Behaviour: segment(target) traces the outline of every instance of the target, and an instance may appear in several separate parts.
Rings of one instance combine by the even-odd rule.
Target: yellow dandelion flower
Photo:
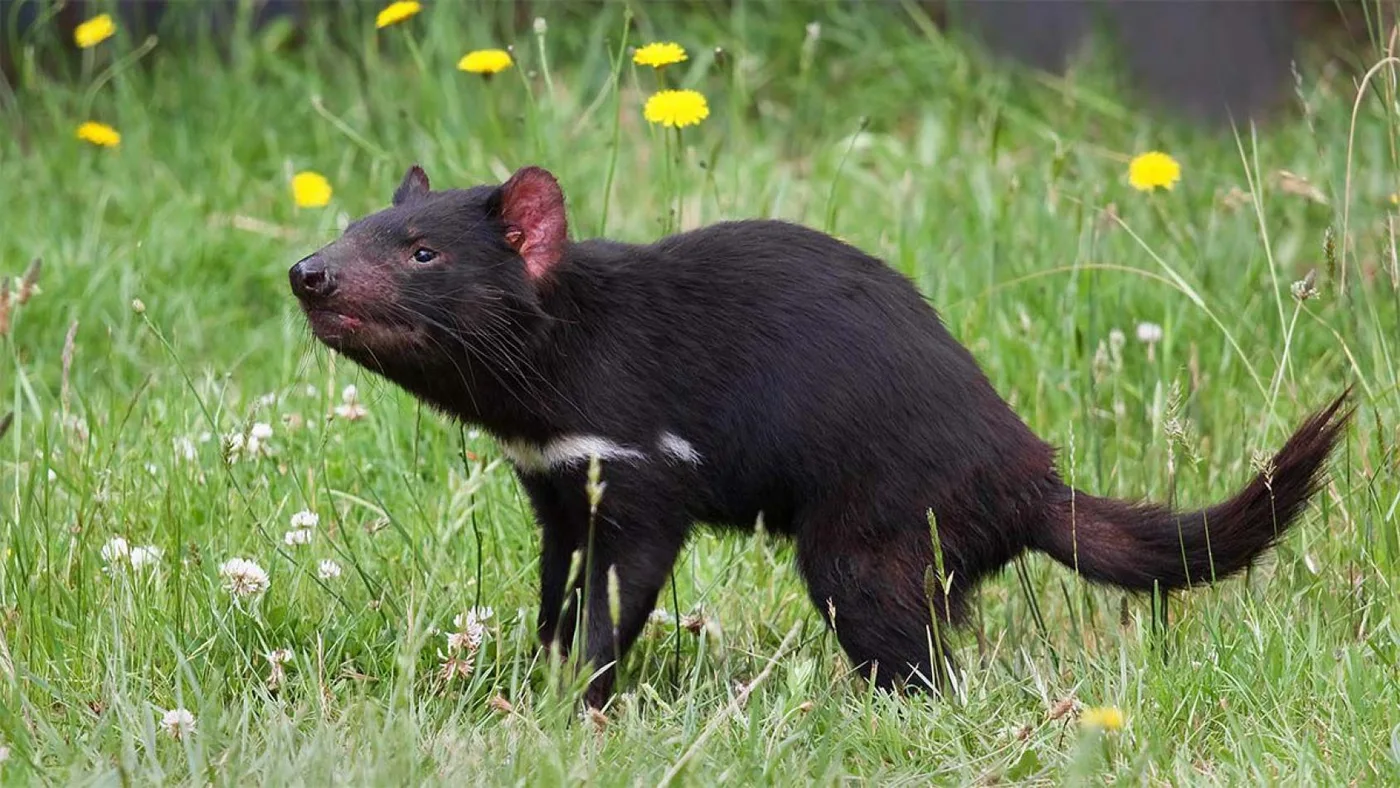
[[[404,21],[418,14],[422,9],[421,3],[414,0],[402,0],[391,3],[379,12],[376,18],[376,28],[381,29]]]
[[[634,64],[658,68],[682,62],[688,59],[688,55],[683,47],[673,42],[660,42],[648,44],[636,50],[633,59]]]
[[[74,30],[74,40],[77,46],[84,49],[96,46],[114,35],[116,31],[116,26],[111,16],[107,14],[100,14],[81,23]]]
[[[329,203],[333,192],[331,185],[323,175],[313,171],[303,171],[296,174],[292,181],[292,190],[295,203],[298,207],[307,208],[323,207]]]
[[[92,121],[88,121],[79,126],[76,133],[78,139],[100,147],[115,147],[120,144],[121,136],[114,128],[108,125]]]
[[[1158,188],[1172,189],[1180,177],[1180,165],[1173,157],[1158,151],[1151,151],[1132,158],[1129,168],[1129,182],[1132,187],[1141,191],[1148,191]]]
[[[1116,731],[1122,729],[1124,722],[1124,716],[1121,710],[1113,705],[1103,707],[1093,707],[1085,709],[1080,716],[1080,722],[1082,726],[1107,731]]]
[[[488,76],[498,73],[510,67],[513,63],[510,53],[501,49],[472,50],[459,60],[457,67],[460,71]]]
[[[688,90],[663,90],[652,95],[647,101],[644,108],[644,117],[649,123],[679,128],[697,124],[709,116],[709,110],[706,98],[700,92]]]

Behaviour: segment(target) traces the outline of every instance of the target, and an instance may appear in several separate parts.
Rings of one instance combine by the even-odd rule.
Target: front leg
[[[642,631],[686,538],[689,526],[679,499],[659,492],[668,486],[618,468],[615,473],[606,473],[607,486],[595,517],[591,518],[582,473],[562,475],[553,480],[554,497],[541,494],[535,502],[543,533],[540,626],[541,638],[567,654],[573,649],[580,623],[584,623],[581,668],[596,673],[584,696],[589,707],[602,708],[611,694],[618,665]],[[573,585],[567,583],[575,549],[582,552],[582,566]],[[614,621],[609,575],[615,575],[617,611]],[[576,603],[586,597],[582,622]]]
[[[591,566],[588,573],[587,608],[583,663],[588,670],[597,672],[584,695],[588,707],[601,709],[612,694],[617,668],[643,630],[685,540],[686,522],[658,517],[632,520],[604,519],[595,530]],[[612,598],[612,585],[616,586],[616,600]]]
[[[549,478],[540,475],[521,478],[541,528],[540,587],[540,602],[537,618],[537,632],[540,642],[544,647],[561,654],[567,653],[571,645],[572,626],[567,637],[559,638],[561,619],[563,615],[574,553],[584,549],[583,535],[587,531],[576,518]]]

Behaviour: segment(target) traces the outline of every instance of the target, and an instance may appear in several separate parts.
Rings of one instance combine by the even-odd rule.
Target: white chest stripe
[[[542,471],[588,461],[595,455],[606,461],[646,461],[646,455],[638,450],[626,447],[599,436],[577,435],[557,438],[542,446],[523,442],[505,441],[501,443],[503,453],[516,465],[524,471]]]
[[[594,435],[569,435],[554,439],[542,446],[522,441],[504,440],[500,442],[501,450],[512,463],[523,471],[540,472],[587,462],[595,455],[602,461],[644,462],[649,458],[644,452],[622,445],[603,437]],[[660,435],[657,444],[659,451],[670,459],[692,464],[700,463],[700,455],[689,442],[672,433],[666,432]]]
[[[673,433],[663,431],[658,440],[658,447],[662,453],[675,460],[690,464],[700,464],[701,456],[690,442]]]

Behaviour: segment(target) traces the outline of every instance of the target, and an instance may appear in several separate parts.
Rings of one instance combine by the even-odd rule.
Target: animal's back
[[[782,511],[846,488],[903,502],[913,517],[937,501],[939,491],[970,483],[993,487],[1038,480],[1050,471],[1051,451],[1030,432],[992,388],[969,352],[955,341],[911,282],[879,260],[816,230],[775,221],[729,222],[670,237],[619,258],[609,276],[612,299],[621,295],[632,303],[612,313],[619,342],[645,336],[648,352],[627,362],[649,403],[666,403],[658,415],[631,413],[664,422],[664,428],[703,441],[712,483],[743,503],[724,507],[743,517],[756,501]]]

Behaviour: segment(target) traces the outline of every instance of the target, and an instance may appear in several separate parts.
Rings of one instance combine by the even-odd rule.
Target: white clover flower
[[[649,622],[658,625],[670,625],[674,620],[673,614],[668,610],[661,608],[656,608],[649,614],[648,618]]]
[[[460,652],[465,649],[471,650],[475,650],[475,646],[472,645],[470,637],[466,632],[451,632],[445,634],[447,641],[447,647],[450,653],[455,654]]]
[[[271,407],[276,403],[277,395],[275,392],[269,392],[258,397],[255,402],[256,406],[261,407]]]
[[[106,563],[111,564],[128,559],[130,552],[130,548],[128,542],[122,537],[118,536],[113,538],[106,543],[101,550],[101,556]]]
[[[368,412],[359,402],[357,387],[353,384],[349,384],[342,391],[342,404],[335,407],[334,411],[336,416],[351,421],[359,420],[365,417]]]
[[[253,561],[235,557],[223,563],[219,568],[219,574],[223,578],[225,589],[231,594],[237,597],[256,596],[260,595],[268,590],[270,583],[267,573]]]
[[[459,631],[447,634],[449,650],[455,653],[463,648],[473,652],[480,648],[487,635],[487,631],[484,622],[494,617],[494,610],[489,607],[477,607],[456,616],[453,621],[454,625]]]
[[[294,547],[307,545],[312,541],[313,533],[310,529],[295,529],[286,532],[284,536],[284,542],[287,546]]]
[[[240,432],[230,433],[224,437],[224,441],[227,458],[231,461],[235,461],[241,458],[246,459],[252,459],[262,456],[269,456],[273,453],[269,441],[274,433],[270,424],[262,422],[254,423],[246,435]]]
[[[470,650],[474,651],[479,648],[486,638],[487,632],[486,628],[483,623],[476,621],[472,621],[464,629],[462,633],[466,637],[466,642]]]
[[[342,568],[336,561],[329,559],[324,559],[319,562],[318,567],[318,575],[321,580],[330,580],[339,578],[342,574]]]
[[[350,421],[354,421],[362,419],[368,415],[367,409],[362,405],[358,403],[337,405],[334,410],[337,417]]]
[[[1157,324],[1149,322],[1142,322],[1137,325],[1136,332],[1137,339],[1141,342],[1150,345],[1161,341],[1163,337],[1163,330],[1161,326]]]
[[[132,548],[129,556],[132,567],[138,569],[150,565],[158,563],[163,555],[163,550],[157,546],[151,545],[145,545]]]
[[[270,447],[267,445],[273,434],[272,426],[268,423],[258,422],[251,427],[245,445],[248,454],[256,456],[270,454]]]
[[[311,529],[319,526],[319,515],[309,510],[303,510],[291,515],[290,524],[294,529]]]
[[[270,688],[275,688],[281,685],[286,679],[286,672],[283,666],[294,658],[294,652],[287,648],[272,650],[264,655],[270,666],[270,672],[267,683]]]
[[[491,619],[494,615],[494,610],[490,607],[473,607],[465,613],[457,615],[454,619],[454,626],[460,629],[468,627],[471,623],[480,622],[484,622]]]
[[[161,730],[175,740],[179,740],[195,733],[196,720],[193,714],[184,708],[177,708],[165,712],[160,723]]]
[[[1,765],[8,761],[10,757],[10,748],[4,745],[0,745],[0,765]]]
[[[182,437],[175,438],[173,443],[174,447],[175,456],[180,459],[191,462],[197,459],[197,452],[195,444],[189,437]]]

